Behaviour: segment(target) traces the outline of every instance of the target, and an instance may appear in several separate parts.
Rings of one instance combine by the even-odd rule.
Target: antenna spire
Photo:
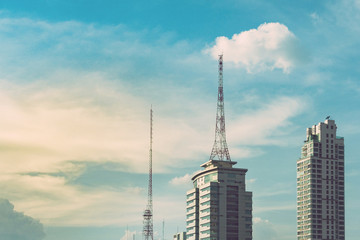
[[[152,107],[151,105],[150,114],[150,139],[149,160],[149,175],[148,196],[148,202],[146,210],[145,210],[143,215],[144,219],[143,224],[144,222],[143,232],[144,238],[145,236],[145,240],[153,240],[153,216],[152,195],[152,145],[153,137],[152,133],[153,129],[153,112]]]
[[[210,157],[210,160],[216,160],[225,161],[223,160],[231,161],[231,160],[226,140],[225,124],[224,105],[223,82],[223,56],[222,53],[219,57],[218,69],[219,75],[218,83],[219,83],[218,89],[217,112],[216,116],[215,139],[214,143]]]

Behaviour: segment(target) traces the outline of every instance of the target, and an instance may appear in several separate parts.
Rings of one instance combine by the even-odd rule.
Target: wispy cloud
[[[185,185],[188,186],[191,181],[192,175],[188,174],[183,175],[185,176],[180,177],[176,177],[172,179],[171,179],[169,183],[172,185],[177,186],[181,186]]]
[[[223,36],[217,38],[214,46],[204,51],[211,53],[210,54],[215,58],[217,58],[219,54],[224,53],[224,62],[232,62],[239,67],[245,67],[249,73],[277,69],[281,69],[288,74],[298,63],[303,61],[305,57],[298,41],[294,34],[284,25],[279,23],[264,23],[257,28],[242,32],[238,34],[234,34],[231,39]]]
[[[250,184],[255,183],[257,179],[253,178],[252,179],[248,179],[246,180],[246,184]]]
[[[56,88],[35,83],[20,86],[4,82],[0,88],[0,96],[2,100],[1,111],[7,113],[0,120],[2,128],[0,161],[1,171],[0,184],[4,194],[14,201],[20,209],[50,225],[88,225],[125,224],[123,216],[136,216],[132,219],[126,218],[127,223],[141,221],[139,206],[146,206],[142,198],[145,192],[137,187],[116,189],[108,188],[92,188],[70,184],[70,180],[82,175],[88,162],[101,163],[111,162],[124,166],[122,171],[147,172],[147,167],[149,122],[148,109],[142,109],[146,104],[144,99],[140,98],[135,99],[127,90],[119,85],[114,85],[100,78],[93,79],[89,75],[87,80],[79,79],[79,85],[74,84],[69,88],[58,84]],[[178,158],[182,158],[182,164],[186,161],[193,161],[195,154],[208,154],[211,143],[207,140],[212,138],[212,128],[203,126],[203,116],[180,119],[175,116],[162,119],[157,115],[156,130],[156,144],[162,148],[156,147],[154,164],[156,172],[166,171],[170,165],[178,164]],[[240,127],[246,122],[235,122],[231,124],[231,142],[240,143],[249,140],[256,133],[257,139],[253,139],[252,144],[260,143],[267,144],[266,138],[273,129],[288,124],[288,118],[293,117],[300,108],[297,102],[287,98],[274,102],[255,113],[245,116],[253,122],[253,131],[242,131],[238,138],[236,127]],[[171,184],[176,185],[186,183],[191,185],[190,174],[172,179]],[[265,115],[275,115],[266,128],[260,127]],[[162,206],[172,207],[166,201],[173,203],[173,200],[163,199]],[[176,216],[182,216],[183,209],[180,209]],[[213,123],[209,117],[209,126]],[[241,154],[234,151],[236,156]]]
[[[186,54],[179,50],[190,47],[186,42],[169,45],[159,37],[153,45],[141,40],[141,33],[131,33],[122,26],[99,26],[72,22],[52,23],[28,19],[1,19],[0,26],[0,42],[6,50],[0,63],[0,110],[2,114],[0,121],[1,130],[0,143],[0,184],[3,194],[16,204],[19,209],[49,225],[121,225],[141,222],[140,206],[144,206],[144,189],[138,186],[120,186],[116,189],[108,186],[92,187],[75,184],[73,180],[84,174],[88,164],[101,164],[110,163],[118,170],[135,173],[143,173],[147,171],[149,139],[149,104],[154,103],[154,173],[174,171],[179,166],[208,157],[212,142],[216,98],[213,104],[208,104],[210,98],[207,93],[188,86],[190,81],[201,89],[209,82],[201,83],[199,76],[177,82],[179,74],[184,78],[191,73],[181,71],[190,67],[204,69],[202,61],[207,57],[198,53],[186,58],[173,59],[172,55],[181,56]],[[268,102],[258,96],[257,109],[229,120],[228,135],[229,141],[235,148],[230,152],[234,158],[243,158],[263,153],[258,145],[277,144],[271,138],[285,133],[278,129],[291,124],[290,119],[300,113],[304,105],[300,98],[280,97]],[[158,202],[162,207],[158,209],[159,216],[167,216],[167,209],[172,209],[174,203],[181,207],[170,217],[182,220],[185,201],[164,195]],[[187,182],[191,185],[190,174],[170,180],[173,186]],[[164,59],[153,66],[152,58],[160,54]],[[265,125],[264,118],[271,116]],[[238,146],[247,143],[247,148]],[[173,68],[182,73],[174,73]]]
[[[278,235],[273,224],[268,220],[267,219],[263,219],[259,217],[255,217],[253,218],[254,228],[254,232],[253,230],[254,236],[254,240],[264,240],[262,239],[276,240],[278,239]]]
[[[261,206],[256,206],[256,208],[254,210],[255,213],[257,214],[265,212],[269,212],[286,211],[294,211],[295,208],[296,210],[296,204],[285,204],[278,206],[276,205],[263,207]]]
[[[88,188],[83,186],[67,184],[66,178],[57,176],[41,175],[34,176],[28,175],[3,175],[0,179],[0,185],[3,193],[13,200],[19,210],[21,209],[30,215],[42,220],[42,223],[53,226],[93,226],[116,225],[133,224],[141,220],[141,214],[138,207],[146,204],[142,198],[143,191],[139,191],[138,188],[123,188],[115,189],[107,187],[97,188]]]
[[[229,135],[229,142],[234,142],[243,145],[253,145],[284,144],[284,141],[278,139],[278,137],[289,134],[288,130],[291,123],[290,119],[302,113],[307,105],[307,100],[300,97],[285,97],[279,97],[261,105],[261,107],[253,112],[240,116],[238,119],[231,121],[228,129],[231,129],[231,135]]]
[[[148,127],[145,121],[146,117],[136,112],[138,105],[145,104],[115,86],[106,86],[105,82],[100,82],[88,81],[93,84],[86,87],[76,86],[70,89],[60,87],[56,88],[42,86],[38,88],[31,84],[24,87],[13,85],[6,89],[4,85],[0,87],[0,98],[4,101],[0,108],[4,115],[0,121],[2,126],[6,126],[0,139],[2,150],[2,159],[11,159],[17,161],[18,165],[11,165],[5,160],[0,164],[7,164],[6,172],[17,171],[27,172],[38,171],[58,171],[58,163],[74,160],[81,161],[110,161],[129,162],[129,159],[137,159],[141,161],[146,154],[147,142],[145,141]],[[131,102],[132,106],[127,106],[126,102]],[[123,107],[114,106],[115,102]]]
[[[134,231],[127,230],[126,229],[125,234],[120,240],[132,240],[132,239],[136,237],[134,236],[140,235],[136,233],[138,232]]]

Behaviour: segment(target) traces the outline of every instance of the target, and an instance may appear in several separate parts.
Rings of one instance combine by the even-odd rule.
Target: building
[[[252,193],[245,190],[245,179],[246,169],[236,168],[232,167],[237,162],[217,161],[212,160],[200,165],[206,169],[194,175],[192,179],[194,184],[194,188],[187,192],[187,240],[223,239],[230,240],[252,240]]]
[[[248,169],[236,168],[232,167],[237,163],[231,160],[226,141],[225,132],[225,125],[223,87],[223,66],[222,55],[219,56],[219,77],[218,98],[216,122],[215,135],[215,140],[209,161],[201,165],[204,169],[195,174],[192,178],[194,188],[187,192],[187,240],[252,240],[252,193],[246,191],[245,182],[245,175]]]
[[[306,139],[302,148],[301,158],[297,160],[297,240],[303,240],[307,239],[316,240],[332,239],[341,240],[345,240],[344,191],[344,138],[336,136],[337,127],[334,120],[330,120],[329,116],[325,121],[313,126],[306,131]]]
[[[186,240],[186,232],[182,232],[178,233],[173,236],[173,240]]]

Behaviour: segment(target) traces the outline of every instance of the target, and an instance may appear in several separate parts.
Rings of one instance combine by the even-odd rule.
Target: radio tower
[[[143,215],[144,219],[143,224],[144,224],[143,229],[143,235],[145,240],[153,240],[153,216],[152,195],[152,138],[153,112],[151,107],[150,112],[150,140],[149,161],[149,176],[148,197],[148,202],[146,210],[145,210]]]
[[[218,96],[217,105],[216,124],[215,133],[215,141],[212,150],[210,158],[210,160],[218,160],[222,161],[226,160],[231,162],[230,156],[226,140],[225,125],[224,105],[223,82],[223,55],[219,55],[219,64],[218,68],[219,76]]]

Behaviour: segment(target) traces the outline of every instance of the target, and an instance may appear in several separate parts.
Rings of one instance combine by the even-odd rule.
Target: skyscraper
[[[196,174],[192,177],[194,188],[187,192],[187,240],[252,240],[252,193],[246,191],[245,182],[245,175],[248,169],[233,168],[236,162],[231,161],[226,141],[225,132],[224,100],[223,93],[223,56],[219,55],[219,80],[215,138],[209,161],[201,165],[204,169]]]
[[[316,240],[321,240],[330,239],[345,240],[344,195],[344,138],[336,135],[337,127],[334,120],[330,120],[329,116],[325,121],[313,126],[306,131],[306,139],[302,148],[301,158],[297,160],[297,240],[303,240],[307,239]]]

